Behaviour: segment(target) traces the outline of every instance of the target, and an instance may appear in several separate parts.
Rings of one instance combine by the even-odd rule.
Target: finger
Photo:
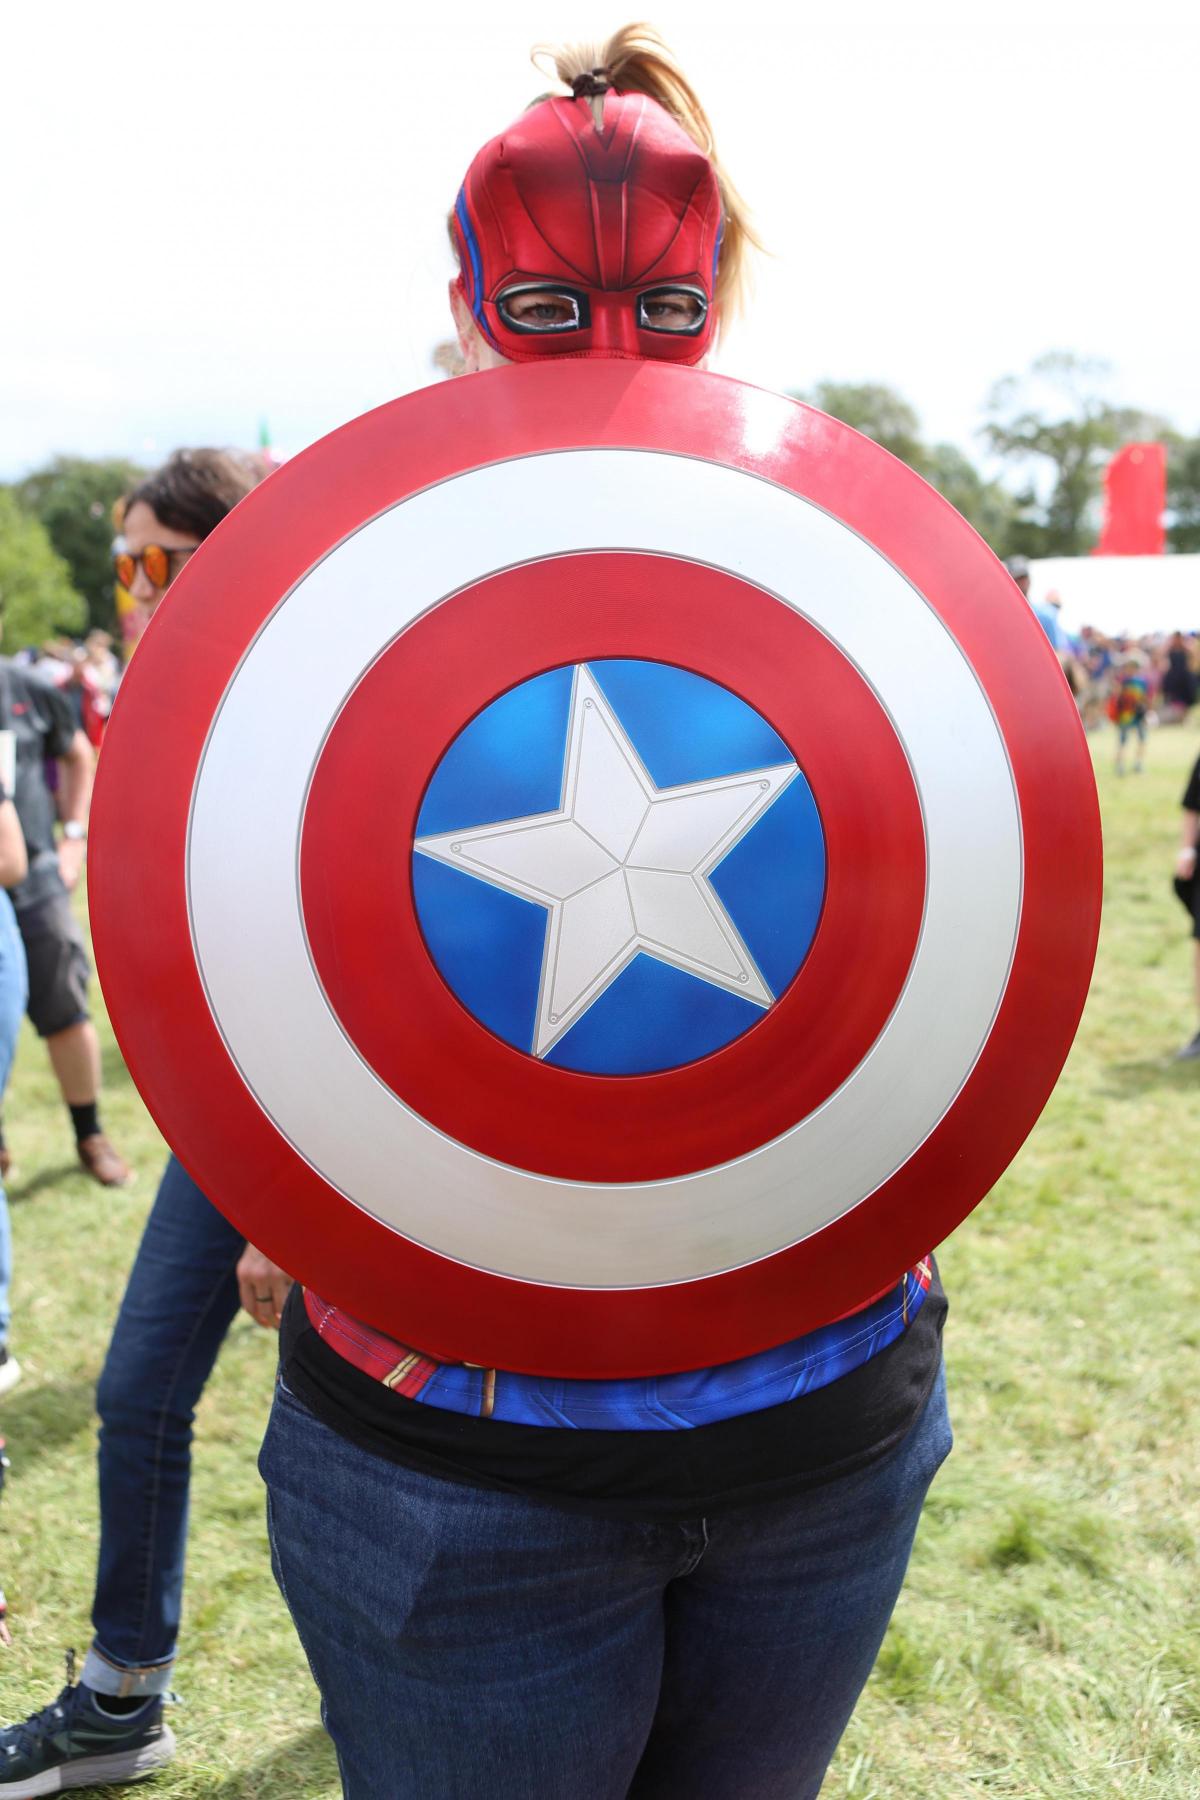
[[[257,1296],[262,1290],[258,1289],[256,1283],[246,1278],[239,1278],[239,1292],[242,1309],[257,1323],[261,1323],[260,1310]]]
[[[270,1322],[277,1329],[281,1322],[283,1309],[291,1283],[287,1277],[273,1281],[272,1286],[272,1293],[269,1306]]]
[[[254,1310],[253,1315],[257,1323],[264,1329],[271,1329],[277,1326],[279,1317],[274,1291],[258,1289],[253,1296]]]

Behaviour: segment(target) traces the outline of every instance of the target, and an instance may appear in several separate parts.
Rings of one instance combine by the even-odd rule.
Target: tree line
[[[1167,539],[1171,552],[1200,552],[1200,437],[1187,437],[1159,416],[1105,399],[1106,366],[1064,351],[1040,357],[1026,374],[997,381],[987,398],[978,436],[1002,474],[985,473],[956,445],[926,442],[917,412],[904,396],[886,384],[825,381],[795,395],[864,433],[920,473],[962,513],[999,556],[1087,555],[1098,539],[1100,478],[1111,455],[1128,442],[1159,441],[1167,445],[1168,491]],[[0,609],[9,650],[63,632],[75,634],[97,625],[112,630],[115,616],[111,555],[113,505],[144,473],[131,461],[60,456],[16,483],[0,489]]]
[[[916,411],[895,389],[879,384],[818,383],[810,392],[795,394],[856,428],[917,470],[966,517],[999,556],[1085,556],[1096,546],[1099,529],[1099,499],[1103,469],[1117,450],[1131,442],[1163,442],[1168,449],[1167,538],[1171,553],[1200,552],[1200,437],[1186,437],[1159,415],[1110,403],[1104,395],[1105,364],[1064,352],[1052,352],[1036,360],[1026,375],[998,380],[987,397],[979,437],[1005,475],[987,477],[954,445],[925,443]]]
[[[115,594],[112,564],[113,507],[144,472],[130,460],[61,456],[17,482],[0,489],[0,616],[4,630],[4,649],[10,652],[57,635],[78,635],[93,627],[115,630]]]

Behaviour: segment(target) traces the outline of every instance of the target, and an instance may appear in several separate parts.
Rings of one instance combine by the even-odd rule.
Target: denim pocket
[[[296,1408],[305,1413],[309,1412],[308,1408],[296,1393],[287,1384],[283,1373],[280,1369],[276,1374],[275,1389],[277,1398],[284,1403]]]

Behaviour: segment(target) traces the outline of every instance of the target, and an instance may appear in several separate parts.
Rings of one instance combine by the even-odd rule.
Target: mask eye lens
[[[689,288],[661,288],[642,293],[638,298],[638,322],[640,327],[653,331],[693,336],[700,331],[706,320],[708,309],[708,298],[697,290]]]
[[[524,288],[510,291],[500,296],[497,303],[501,317],[510,328],[520,332],[555,333],[580,329],[588,324],[586,298],[572,291],[547,288]]]

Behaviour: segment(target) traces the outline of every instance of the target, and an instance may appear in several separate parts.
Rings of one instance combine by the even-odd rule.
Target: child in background
[[[1126,743],[1131,735],[1136,736],[1137,742],[1133,772],[1141,773],[1143,769],[1149,705],[1149,688],[1141,656],[1129,655],[1119,664],[1108,706],[1109,714],[1117,728],[1118,740],[1115,766],[1117,775],[1124,775]]]

